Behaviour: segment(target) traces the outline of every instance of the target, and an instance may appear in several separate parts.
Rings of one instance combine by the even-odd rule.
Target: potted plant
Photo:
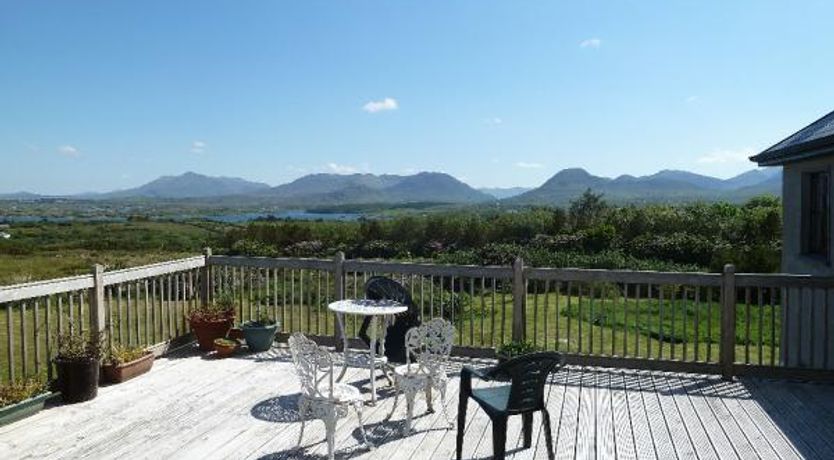
[[[41,410],[49,400],[57,396],[56,393],[49,391],[46,384],[38,380],[32,379],[19,382],[9,382],[0,384],[0,426],[2,426],[33,415]]]
[[[151,369],[154,361],[154,354],[151,352],[141,347],[135,347],[113,346],[106,358],[102,367],[102,372],[107,382],[114,383],[120,383],[145,373]]]
[[[504,362],[511,358],[525,354],[532,353],[539,351],[539,348],[530,342],[524,341],[512,341],[502,345],[496,350],[496,354],[499,364]]]
[[[243,332],[241,328],[239,327],[232,327],[229,332],[227,336],[229,339],[238,340],[243,340],[244,338]]]
[[[225,358],[232,355],[237,349],[240,345],[238,341],[226,338],[218,338],[213,341],[214,349],[218,358]]]
[[[258,319],[254,321],[250,321],[244,322],[241,326],[242,333],[248,348],[252,352],[260,352],[269,350],[272,346],[274,339],[279,327],[279,323],[271,318],[266,312],[259,312]]]
[[[214,302],[197,308],[188,313],[187,318],[192,329],[197,338],[201,350],[206,351],[210,351],[214,348],[212,343],[215,339],[225,337],[234,323],[235,313],[233,296],[228,293],[222,293]]]
[[[95,398],[97,394],[100,370],[101,350],[101,336],[92,334],[88,337],[73,333],[71,327],[69,332],[57,334],[57,353],[54,359],[57,373],[56,388],[60,391],[64,402],[71,403],[86,401]]]

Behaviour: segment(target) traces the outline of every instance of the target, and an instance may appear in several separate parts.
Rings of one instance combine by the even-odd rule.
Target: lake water
[[[247,213],[212,215],[164,216],[154,218],[164,220],[182,220],[199,219],[227,223],[243,223],[261,219],[319,220],[336,221],[356,221],[363,215],[359,213],[329,213],[311,212],[300,210],[293,210],[270,213]],[[57,223],[80,222],[127,222],[127,217],[107,217],[97,216],[93,217],[75,216],[58,217],[54,216],[0,216],[0,223],[33,223],[42,222]]]
[[[363,215],[358,213],[322,213],[303,211],[298,210],[296,211],[285,211],[274,213],[249,213],[222,215],[206,216],[200,216],[204,219],[227,223],[240,223],[247,222],[259,219],[267,219],[272,218],[279,219],[302,220],[352,221],[358,220]]]

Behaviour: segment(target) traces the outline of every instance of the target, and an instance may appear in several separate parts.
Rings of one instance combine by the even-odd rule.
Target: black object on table
[[[483,369],[476,369],[466,366],[462,369],[457,429],[457,459],[461,460],[468,399],[473,398],[491,419],[493,436],[493,459],[503,460],[505,456],[507,422],[508,416],[521,415],[523,420],[524,449],[532,446],[532,417],[534,412],[541,410],[542,414],[549,459],[554,459],[550,418],[544,400],[544,388],[548,375],[564,365],[564,359],[560,353],[552,352],[538,352],[518,356],[494,367]],[[472,388],[472,375],[484,381],[510,381],[509,385],[494,386],[489,388]]]
[[[405,363],[405,336],[408,329],[421,325],[419,308],[414,303],[408,290],[398,282],[385,276],[373,276],[365,284],[366,297],[371,300],[392,300],[400,303],[408,307],[407,311],[396,316],[395,322],[387,328],[385,354],[389,362]],[[372,318],[366,316],[357,335],[368,345],[370,345],[370,339],[367,333]]]

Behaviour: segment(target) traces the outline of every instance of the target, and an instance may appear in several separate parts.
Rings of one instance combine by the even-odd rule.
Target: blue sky
[[[732,1],[699,2],[651,1],[560,2],[516,1],[231,1],[51,2],[2,0],[0,12],[0,192],[27,190],[56,194],[132,187],[162,175],[193,171],[213,175],[238,176],[275,185],[312,172],[410,173],[420,170],[445,171],[476,186],[536,186],[564,167],[583,167],[598,175],[645,174],[672,167],[726,177],[753,167],[744,159],[834,109],[834,33],[831,28],[834,2]]]

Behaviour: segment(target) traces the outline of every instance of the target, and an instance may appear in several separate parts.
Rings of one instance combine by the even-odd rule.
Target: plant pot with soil
[[[238,327],[232,327],[229,332],[228,334],[228,338],[234,340],[243,340],[244,338],[243,331]]]
[[[9,382],[0,384],[0,426],[2,426],[33,415],[43,409],[47,402],[57,397],[57,394],[49,391],[46,384],[38,380],[31,379],[20,382]]]
[[[213,343],[215,339],[226,337],[234,322],[235,317],[234,300],[230,294],[223,293],[213,303],[196,308],[188,313],[187,318],[192,329],[198,341],[200,350],[206,351],[210,351],[214,348]]]
[[[74,333],[70,327],[70,332],[58,334],[57,339],[57,353],[54,359],[57,374],[56,387],[60,392],[64,402],[71,403],[81,402],[93,399],[97,394],[100,370],[101,352],[101,337],[91,334],[88,338]]]
[[[237,340],[233,340],[225,338],[218,338],[213,341],[214,349],[216,353],[216,357],[222,359],[230,356],[235,353],[238,348],[240,344]]]
[[[151,369],[154,361],[154,354],[140,347],[129,347],[115,346],[111,350],[102,367],[102,373],[105,381],[112,383],[120,383],[138,376],[147,372]]]
[[[269,350],[273,344],[275,336],[279,328],[280,324],[276,321],[266,314],[260,314],[257,320],[245,322],[241,325],[241,329],[248,348],[251,352],[261,352]]]

